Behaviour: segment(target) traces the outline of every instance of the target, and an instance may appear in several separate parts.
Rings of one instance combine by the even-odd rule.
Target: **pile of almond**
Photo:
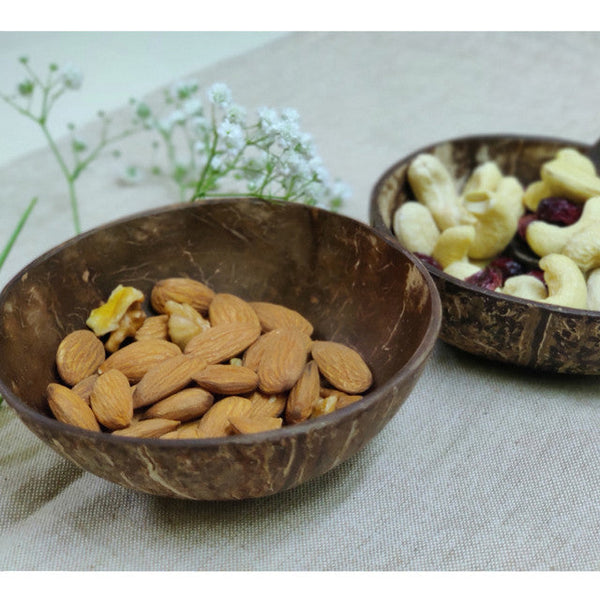
[[[47,399],[53,415],[60,421],[91,430],[109,432],[113,435],[178,439],[210,438],[272,430],[326,414],[361,399],[373,382],[372,372],[355,349],[341,343],[313,339],[313,325],[298,312],[282,305],[268,302],[250,302],[230,293],[218,293],[200,281],[183,277],[159,280],[152,289],[150,299],[153,314],[146,314],[142,307],[143,293],[132,287],[117,286],[104,304],[92,310],[87,321],[88,329],[74,330],[61,341],[56,354],[56,366],[61,383],[50,383],[47,388]]]

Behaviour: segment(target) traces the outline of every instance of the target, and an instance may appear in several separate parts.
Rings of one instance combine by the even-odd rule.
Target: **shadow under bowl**
[[[334,213],[302,205],[241,198],[229,198],[175,206],[138,214],[91,230],[44,254],[16,275],[0,295],[0,392],[28,428],[57,452],[80,467],[117,484],[154,495],[201,500],[241,499],[269,495],[298,485],[328,471],[360,450],[393,416],[410,393],[429,358],[439,332],[441,308],[435,285],[423,266],[406,251],[366,225]],[[314,339],[327,339],[349,344],[359,351],[374,373],[374,385],[361,401],[325,416],[270,432],[202,440],[135,439],[84,430],[61,423],[52,417],[45,398],[46,385],[58,379],[54,358],[60,340],[73,329],[83,328],[90,310],[104,301],[117,283],[138,287],[148,298],[153,285],[159,279],[179,276],[198,278],[216,291],[234,293],[245,299],[277,302],[298,310],[314,324]]]
[[[446,274],[437,268],[427,265],[440,294],[443,312],[440,339],[449,344],[474,355],[537,370],[563,374],[600,375],[600,312],[572,309],[518,298],[483,289]],[[373,187],[370,203],[370,224],[384,235],[394,237],[392,226],[394,213],[403,203],[414,199],[407,177],[407,169],[414,158],[421,153],[431,153],[438,157],[456,179],[459,189],[476,167],[487,160],[495,161],[505,175],[515,175],[524,186],[539,179],[541,165],[552,158],[560,148],[573,147],[586,155],[591,148],[584,144],[564,139],[513,135],[477,135],[443,141],[422,148],[399,160],[386,170]]]

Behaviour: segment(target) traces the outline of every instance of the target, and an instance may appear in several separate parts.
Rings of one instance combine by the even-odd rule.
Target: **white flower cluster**
[[[182,200],[219,195],[224,186],[241,186],[246,189],[227,189],[229,193],[240,192],[255,196],[288,200],[323,206],[334,209],[339,208],[350,195],[349,186],[331,178],[318,154],[312,137],[301,130],[299,113],[292,109],[277,110],[270,108],[261,108],[253,122],[249,123],[246,108],[234,103],[232,92],[226,84],[218,82],[210,86],[203,99],[198,83],[192,81],[181,81],[164,92],[165,108],[162,112],[154,111],[146,103],[134,102],[137,118],[146,129],[154,131],[165,146],[171,176],[179,187]]]

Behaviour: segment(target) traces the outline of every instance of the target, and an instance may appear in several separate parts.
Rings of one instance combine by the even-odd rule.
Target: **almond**
[[[135,341],[121,348],[107,358],[98,369],[98,373],[103,373],[111,369],[116,369],[124,373],[131,383],[135,383],[142,379],[146,372],[152,367],[168,358],[183,354],[178,345],[166,340],[158,339],[142,339],[144,340]]]
[[[67,387],[57,383],[50,383],[47,387],[46,393],[50,410],[56,419],[64,423],[93,431],[100,431],[100,427],[92,410],[82,398],[76,393]]]
[[[176,429],[179,425],[179,421],[162,418],[154,418],[152,419],[142,420],[135,423],[128,427],[113,431],[111,435],[145,438],[156,438],[161,437],[165,434]]]
[[[290,390],[298,380],[301,375],[307,360],[306,334],[296,329],[277,329],[269,339],[268,343],[263,352],[258,369],[259,387],[264,393],[275,394]]]
[[[313,341],[311,353],[318,366],[321,373],[326,380],[336,388],[349,394],[359,394],[367,390],[371,385],[373,381],[372,373],[358,352],[344,344],[331,341]]]
[[[320,375],[316,362],[313,360],[306,364],[300,377],[290,392],[286,407],[285,415],[286,423],[293,424],[301,422],[307,419],[311,416],[315,402],[319,399],[320,385]]]
[[[128,379],[124,374],[115,369],[111,369],[98,377],[91,392],[90,405],[99,423],[111,430],[127,427],[130,423],[133,416],[133,409],[132,394]]]
[[[152,306],[157,313],[165,313],[165,305],[168,300],[172,300],[176,302],[188,304],[198,311],[202,313],[206,312],[214,296],[214,291],[204,284],[194,279],[183,277],[174,277],[160,280],[153,287],[150,300]]]
[[[169,316],[166,314],[161,314],[148,317],[147,316],[140,328],[135,332],[135,340],[155,339],[168,340],[168,324]]]
[[[101,341],[91,330],[82,329],[71,332],[60,342],[56,354],[56,366],[61,379],[70,386],[74,386],[85,378],[93,374],[105,359],[105,350]]]
[[[293,328],[298,329],[311,336],[313,332],[313,325],[304,317],[299,312],[277,303],[261,302],[249,302],[250,306],[254,309],[259,319],[263,331],[269,331],[274,329],[287,328]]]
[[[266,333],[265,333],[256,339],[245,351],[243,355],[242,361],[242,365],[257,372],[265,349],[269,346],[269,337],[275,337],[279,334],[275,331],[271,331]]]
[[[209,320],[213,326],[225,323],[244,323],[253,325],[260,330],[261,326],[258,316],[249,303],[235,295],[227,293],[217,293],[214,297],[209,307],[208,312]]]
[[[206,367],[206,362],[203,358],[192,355],[181,354],[162,361],[149,369],[136,386],[133,395],[133,404],[135,409],[152,404],[177,392],[188,386],[193,380],[193,376]]]
[[[327,398],[332,396],[336,398],[336,410],[344,407],[349,405],[362,399],[364,397],[361,395],[350,395],[335,389],[322,387],[320,391],[320,396],[323,398]]]
[[[251,406],[248,413],[248,417],[278,417],[283,414],[286,406],[287,398],[287,394],[266,394],[257,389],[249,398],[251,402]]]
[[[214,398],[212,394],[206,390],[192,387],[184,389],[168,397],[153,404],[142,416],[143,419],[152,418],[164,418],[184,422],[190,421],[199,418],[207,412],[214,402]]]
[[[194,381],[203,388],[213,393],[223,395],[238,395],[251,392],[256,389],[258,382],[258,376],[256,372],[246,367],[228,364],[215,364],[208,365],[205,369],[194,376]]]
[[[204,358],[208,364],[217,364],[229,359],[241,353],[259,337],[260,333],[254,326],[243,323],[224,323],[210,328],[191,339],[185,348],[185,354],[191,354]]]
[[[223,437],[233,433],[229,419],[238,416],[246,416],[251,406],[250,399],[239,396],[229,396],[215,403],[197,423],[196,427],[185,432],[187,437],[202,438]]]
[[[281,418],[271,417],[255,417],[231,416],[229,419],[231,425],[235,433],[242,434],[250,434],[277,429],[282,427],[283,420]]]
[[[94,385],[97,378],[99,374],[95,373],[87,377],[72,387],[72,391],[76,392],[89,406],[90,400],[90,396]]]

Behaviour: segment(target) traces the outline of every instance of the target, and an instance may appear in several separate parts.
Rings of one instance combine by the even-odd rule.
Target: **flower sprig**
[[[136,132],[135,126],[115,134],[110,134],[111,119],[101,110],[97,115],[101,122],[99,138],[93,144],[89,144],[77,135],[76,126],[72,123],[67,124],[70,141],[69,148],[70,156],[60,148],[49,127],[49,117],[54,106],[63,95],[71,91],[77,90],[82,86],[83,74],[79,69],[70,64],[60,67],[55,63],[50,63],[46,74],[42,77],[31,67],[28,57],[21,57],[19,61],[25,70],[26,76],[17,86],[15,94],[0,93],[0,98],[19,113],[37,124],[42,132],[67,184],[70,206],[75,233],[81,233],[80,213],[76,189],[76,181],[84,171],[101,153],[109,145]]]
[[[277,110],[270,108],[261,108],[254,119],[249,123],[246,109],[234,102],[230,88],[223,83],[213,83],[203,97],[198,83],[192,81],[183,81],[164,91],[163,110],[151,108],[147,103],[133,100],[136,118],[143,128],[156,133],[155,148],[163,146],[167,165],[167,173],[178,187],[179,199],[192,201],[209,196],[216,197],[240,191],[250,196],[321,205],[334,210],[339,208],[350,195],[349,187],[342,182],[331,178],[316,150],[312,137],[301,130],[299,115],[294,109]],[[131,166],[131,174],[137,176],[139,172],[137,168]],[[152,172],[161,174],[162,168],[155,166]]]

